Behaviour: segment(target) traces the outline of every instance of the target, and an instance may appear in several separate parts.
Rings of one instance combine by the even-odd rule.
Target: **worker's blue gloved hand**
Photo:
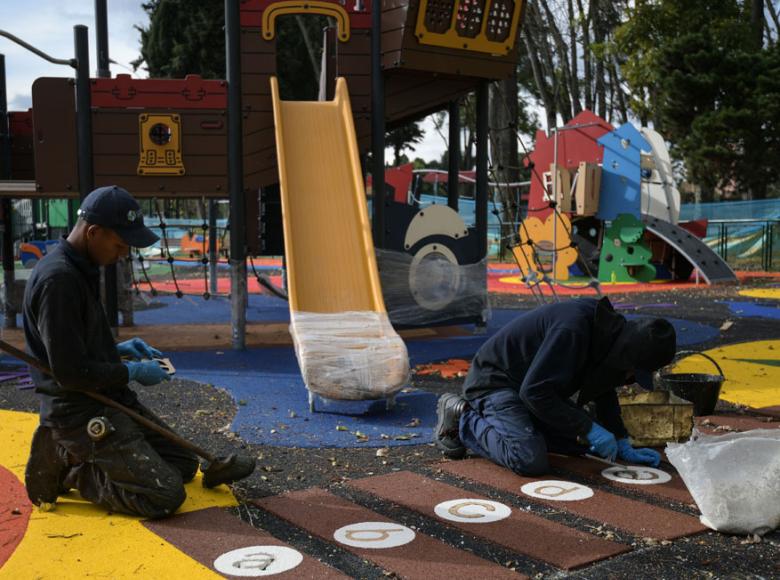
[[[161,382],[170,380],[169,376],[160,366],[156,361],[143,361],[137,362],[131,361],[124,363],[128,370],[129,380],[133,380],[137,381],[143,385],[148,386],[157,384]]]
[[[601,457],[610,461],[614,461],[618,451],[617,442],[615,436],[594,421],[590,430],[586,437],[591,445],[590,451]]]
[[[629,463],[647,465],[653,467],[657,467],[660,463],[661,457],[659,453],[652,449],[646,448],[633,448],[626,437],[617,441],[618,455],[620,459]]]
[[[137,337],[117,344],[117,348],[119,355],[137,359],[153,358],[162,356],[162,352],[148,345],[145,341]]]

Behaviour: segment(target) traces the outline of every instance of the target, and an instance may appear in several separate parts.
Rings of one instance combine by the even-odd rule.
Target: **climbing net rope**
[[[198,212],[202,222],[201,225],[201,240],[202,244],[201,249],[201,256],[200,261],[203,268],[204,291],[202,294],[204,300],[209,300],[211,296],[209,289],[209,262],[210,264],[207,242],[207,237],[209,234],[209,227],[208,223],[205,198],[200,198],[198,205]]]
[[[183,293],[179,286],[174,267],[174,259],[169,246],[167,231],[167,224],[165,220],[163,205],[155,198],[153,202],[158,216],[159,222],[158,226],[161,231],[161,244],[160,248],[161,252],[161,259],[165,259],[168,262],[174,286],[176,290],[175,294],[177,298],[183,298]]]
[[[534,240],[529,231],[525,219],[516,219],[523,231],[526,244],[530,245],[533,264],[526,253],[512,251],[523,243],[519,235],[514,233],[507,237],[501,236],[499,239],[502,244],[507,238],[511,240],[507,245],[521,271],[528,272],[523,277],[523,281],[539,303],[546,303],[546,297],[542,289],[542,283],[548,287],[554,300],[559,301],[555,286],[568,289],[580,289],[582,288],[564,284],[556,280],[554,284],[552,279],[547,275],[541,254],[557,254],[572,247],[577,253],[578,260],[589,279],[586,288],[592,288],[598,296],[602,295],[599,281],[594,275],[587,261],[581,254],[577,243],[573,240],[572,231],[564,220],[550,188],[532,163],[528,167],[545,189],[546,197],[550,200],[547,206],[536,208],[527,207],[526,215],[551,209],[557,222],[565,231],[569,240],[568,244],[559,248],[557,240],[553,240],[553,248],[543,247]],[[488,170],[500,190],[509,179],[499,179],[499,173],[507,169],[522,169],[518,166],[507,167],[494,163],[490,154],[498,149],[495,140],[495,132],[499,130],[513,130],[526,158],[530,154],[516,124],[510,122],[505,128],[489,128],[488,133],[490,144],[488,151]],[[503,94],[501,100],[507,114],[512,112]],[[500,213],[496,204],[495,197],[491,195],[494,216]],[[520,218],[520,204],[518,204],[515,218]],[[519,261],[518,254],[522,257],[526,267]],[[510,200],[510,195],[503,195],[503,199]],[[499,224],[505,224],[499,217]]]

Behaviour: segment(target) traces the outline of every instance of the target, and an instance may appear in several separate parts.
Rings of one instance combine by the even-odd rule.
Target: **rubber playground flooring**
[[[180,380],[144,391],[148,404],[189,437],[221,453],[240,451],[257,455],[260,466],[252,478],[234,488],[235,497],[225,488],[207,492],[196,482],[188,486],[189,500],[174,518],[153,522],[104,513],[82,502],[74,491],[62,498],[55,512],[41,513],[31,508],[21,484],[29,442],[36,420],[30,392],[17,392],[27,403],[3,402],[0,422],[0,578],[207,578],[273,575],[290,578],[442,578],[525,577],[634,578],[777,577],[780,573],[780,536],[776,531],[759,543],[708,531],[698,521],[698,509],[669,464],[660,467],[672,477],[668,483],[639,486],[612,481],[601,475],[606,465],[589,459],[552,457],[552,472],[542,478],[523,478],[477,458],[446,463],[429,444],[435,395],[459,389],[464,366],[449,379],[433,374],[415,375],[405,396],[422,398],[421,404],[397,408],[398,415],[388,415],[400,432],[419,435],[398,441],[365,431],[381,411],[317,413],[339,445],[325,447],[324,430],[318,446],[289,443],[293,433],[307,432],[303,425],[316,422],[303,407],[287,408],[288,403],[306,404],[285,327],[284,302],[254,298],[258,328],[259,346],[241,354],[229,352],[229,332],[219,337],[219,346],[194,344],[226,329],[226,324],[148,324],[125,336],[140,334],[154,344],[170,350]],[[685,346],[713,354],[727,376],[722,398],[730,401],[759,396],[762,407],[780,406],[780,329],[772,316],[740,316],[725,301],[778,310],[777,301],[740,295],[734,290],[614,296],[615,306],[629,316],[671,316]],[[423,368],[460,356],[464,361],[494,331],[533,303],[521,297],[511,310],[503,297],[486,334],[474,336],[469,328],[427,331],[405,336],[413,365]],[[714,433],[780,426],[780,421],[723,409],[717,415],[699,420],[701,429]],[[189,302],[159,296],[142,315],[158,323]],[[698,372],[710,372],[705,360],[691,357],[682,362]],[[225,306],[193,297],[200,313]],[[249,428],[265,429],[264,438],[278,437],[276,445],[262,439]],[[556,501],[560,493],[583,498],[575,501]],[[356,430],[370,436],[366,442],[354,434]]]

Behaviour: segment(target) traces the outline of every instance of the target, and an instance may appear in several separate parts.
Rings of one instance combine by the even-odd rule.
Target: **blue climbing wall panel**
[[[640,210],[641,150],[651,152],[651,146],[631,123],[626,123],[613,132],[603,135],[598,141],[604,148],[599,207],[596,217],[603,220],[613,220],[620,214],[629,214],[639,218]]]

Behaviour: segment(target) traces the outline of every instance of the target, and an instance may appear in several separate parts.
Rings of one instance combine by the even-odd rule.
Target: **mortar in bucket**
[[[714,411],[725,377],[721,368],[715,360],[705,353],[694,351],[680,351],[675,357],[674,361],[668,366],[655,373],[655,388],[669,391],[681,398],[691,402],[694,406],[694,415],[699,416],[711,415]],[[708,359],[717,368],[719,375],[700,373],[679,373],[665,372],[684,355],[699,355]]]

